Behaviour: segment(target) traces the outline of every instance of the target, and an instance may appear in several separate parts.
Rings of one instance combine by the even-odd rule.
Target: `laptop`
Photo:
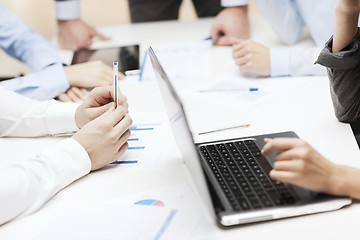
[[[286,183],[273,180],[269,177],[269,173],[275,160],[273,155],[266,158],[261,154],[261,150],[265,143],[263,138],[288,137],[298,137],[294,132],[284,132],[234,139],[227,139],[219,141],[199,143],[195,143],[189,127],[181,100],[161,65],[153,49],[149,46],[149,54],[160,90],[174,135],[177,144],[192,178],[201,197],[206,206],[219,225],[225,227],[298,216],[335,210],[351,204],[351,199],[346,197],[337,197],[315,192]]]

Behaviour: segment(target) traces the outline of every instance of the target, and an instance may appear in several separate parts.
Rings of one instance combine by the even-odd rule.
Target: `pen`
[[[251,92],[260,90],[257,88],[235,88],[233,89],[217,89],[199,90],[198,92],[202,93],[207,92],[219,92],[234,91],[249,91]]]
[[[221,33],[215,36],[210,36],[204,39],[205,40],[215,40],[220,37],[224,36],[224,33]]]
[[[114,96],[115,108],[117,108],[118,100],[118,63],[119,62],[115,61],[113,63],[113,70],[114,82],[113,86],[114,84]]]
[[[236,126],[235,126],[224,128],[212,130],[198,133],[198,135],[206,134],[215,132],[227,130],[231,129],[240,128],[246,128],[250,126],[250,124],[244,124]]]

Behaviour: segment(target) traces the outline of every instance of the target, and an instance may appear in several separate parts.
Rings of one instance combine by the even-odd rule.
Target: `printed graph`
[[[155,137],[154,135],[155,133],[161,125],[160,123],[148,123],[144,124],[137,124],[133,125],[130,127],[130,131],[132,132],[131,136],[128,140],[129,147],[128,147],[125,159],[121,158],[110,164],[135,164],[139,163],[139,161],[140,157],[145,150],[150,149],[151,151],[151,146],[147,143],[147,138]]]
[[[165,204],[161,201],[153,199],[145,199],[134,203],[134,205],[144,205],[159,206],[165,206]]]

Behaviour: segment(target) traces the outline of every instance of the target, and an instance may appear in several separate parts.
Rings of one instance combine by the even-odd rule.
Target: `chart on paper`
[[[130,127],[131,135],[128,141],[129,146],[126,152],[116,161],[110,165],[122,165],[115,168],[117,169],[126,170],[153,170],[160,167],[165,162],[167,153],[166,149],[168,149],[166,146],[168,140],[171,136],[168,122],[165,113],[159,112],[142,112],[140,113],[131,113],[133,120],[133,125]]]
[[[164,209],[170,210],[165,221],[163,221],[162,226],[154,239],[189,239],[194,233],[201,238],[206,238],[206,236],[216,237],[218,233],[217,229],[212,227],[211,220],[205,217],[205,213],[200,206],[198,200],[188,185],[184,183],[176,185],[172,185],[165,187],[156,189],[152,189],[144,192],[140,192],[118,198],[114,198],[108,201],[105,205],[118,205],[130,207],[133,206],[146,207],[161,211]]]

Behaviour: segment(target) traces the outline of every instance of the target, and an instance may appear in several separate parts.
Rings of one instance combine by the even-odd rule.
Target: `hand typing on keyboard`
[[[262,155],[260,150],[254,140],[249,140],[212,144],[200,147],[200,151],[218,182],[234,211],[246,211],[252,209],[269,208],[269,207],[286,205],[295,203],[296,200],[291,192],[283,183],[270,179],[267,173],[272,169],[270,165]]]
[[[360,188],[358,187],[360,183],[360,170],[350,167],[335,164],[329,161],[303,140],[292,138],[276,138],[274,139],[264,139],[266,143],[262,150],[262,154],[265,156],[275,151],[282,151],[276,155],[276,161],[274,165],[274,169],[270,172],[270,177],[276,180],[291,183],[312,190],[326,193],[334,195],[349,196],[360,199]]]

